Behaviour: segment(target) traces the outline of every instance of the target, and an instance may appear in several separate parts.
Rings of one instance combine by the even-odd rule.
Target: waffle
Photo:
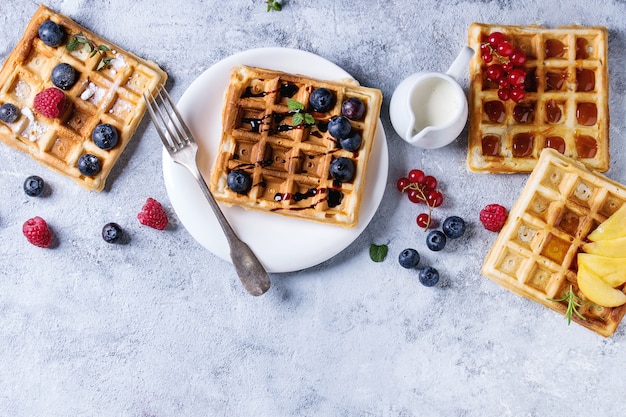
[[[0,71],[0,104],[11,103],[20,109],[20,117],[13,123],[0,123],[0,140],[12,147],[26,153],[45,166],[72,179],[87,189],[101,191],[112,168],[131,139],[145,111],[143,92],[154,92],[165,82],[167,75],[156,64],[143,60],[87,30],[67,17],[56,13],[44,6],[40,6],[29,23],[22,38],[8,57]],[[33,99],[38,92],[53,86],[50,77],[53,68],[60,63],[69,63],[79,74],[78,80],[71,89],[64,91],[68,104],[59,118],[49,119],[41,115],[33,109]],[[66,49],[66,45],[76,34],[82,34],[96,45],[105,45],[111,49],[105,53],[111,63],[98,70],[102,58],[98,53],[94,57],[82,47],[71,52]],[[110,150],[103,150],[96,146],[91,139],[92,130],[100,123],[108,123],[116,128],[119,138],[118,144]],[[45,20],[51,20],[61,25],[66,33],[64,43],[56,48],[48,46],[38,37],[38,28]],[[77,166],[79,158],[86,153],[97,156],[101,164],[100,172],[92,176],[82,175]]]
[[[510,211],[508,219],[485,260],[482,271],[485,276],[504,287],[524,297],[542,304],[562,314],[566,313],[567,303],[550,301],[560,299],[570,288],[581,298],[586,299],[578,289],[577,278],[576,256],[589,233],[616,211],[626,202],[626,187],[611,180],[587,168],[581,163],[563,155],[552,149],[544,149],[519,198]],[[615,331],[626,311],[626,305],[614,309],[585,304],[579,310],[586,320],[573,315],[571,319],[607,338]]]
[[[232,71],[223,111],[223,134],[211,176],[210,187],[216,199],[224,203],[347,227],[354,227],[358,221],[358,215],[365,183],[365,176],[379,119],[382,96],[380,90],[359,86],[356,81],[334,82],[315,80],[299,75],[244,66],[235,66]],[[358,97],[366,106],[365,114],[359,121],[350,120],[351,128],[361,133],[362,141],[360,148],[355,153],[342,149],[327,130],[328,121],[334,116],[340,114],[343,101],[350,97]],[[339,183],[329,176],[329,167],[334,158],[350,158],[355,164],[355,174],[352,180]],[[328,88],[334,96],[334,106],[327,113],[317,113],[309,109],[309,96],[316,88]],[[242,170],[252,177],[252,188],[245,194],[234,193],[227,185],[228,173],[233,170]],[[305,111],[314,117],[315,125],[293,127],[293,114],[288,107],[289,98],[305,105]]]
[[[497,31],[502,32],[513,45],[520,48],[527,54],[526,69],[525,98],[516,104],[512,99],[504,101],[498,99],[497,84],[487,79],[485,72],[486,66],[480,53],[476,53],[470,63],[470,117],[468,147],[468,168],[475,172],[498,173],[531,172],[543,148],[551,147],[597,171],[604,172],[609,169],[609,132],[607,40],[607,29],[603,27],[568,26],[551,29],[534,26],[499,26],[475,23],[469,27],[469,45],[477,51],[490,34]]]

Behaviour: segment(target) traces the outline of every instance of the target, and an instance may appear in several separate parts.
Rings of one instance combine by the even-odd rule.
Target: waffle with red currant
[[[216,199],[227,204],[347,227],[356,227],[365,183],[365,176],[379,122],[382,93],[377,89],[360,86],[356,81],[350,80],[339,82],[324,81],[278,71],[237,65],[232,71],[223,109],[223,133],[210,180],[210,188]]]
[[[509,213],[508,219],[499,234],[483,264],[482,273],[495,282],[515,293],[543,305],[569,317],[579,324],[607,337],[613,334],[626,312],[626,304],[619,307],[601,307],[589,302],[579,290],[577,282],[577,255],[589,234],[626,203],[626,187],[588,168],[580,162],[565,156],[553,149],[544,149],[521,194]],[[571,299],[579,315],[567,310]]]
[[[84,28],[66,16],[57,13],[42,5],[38,9],[27,26],[22,38],[8,57],[0,71],[0,140],[10,146],[27,154],[45,166],[72,179],[89,190],[101,191],[112,168],[131,139],[145,111],[144,92],[153,93],[165,82],[168,75],[155,64],[140,58]]]
[[[603,27],[568,26],[551,29],[535,26],[503,26],[474,23],[469,27],[469,45],[477,51],[470,63],[470,118],[468,148],[468,166],[471,171],[491,173],[531,172],[543,148],[552,148],[565,155],[580,161],[590,168],[603,172],[609,169],[608,53],[607,29]]]

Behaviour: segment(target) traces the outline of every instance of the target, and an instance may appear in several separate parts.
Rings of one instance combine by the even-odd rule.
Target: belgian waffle
[[[229,205],[235,205],[352,228],[357,224],[367,168],[377,127],[383,94],[376,89],[359,86],[356,81],[335,82],[323,81],[277,71],[236,65],[232,71],[223,111],[223,134],[211,176],[210,187],[216,199]],[[362,139],[361,147],[355,153],[342,149],[327,130],[328,121],[334,116],[340,114],[343,101],[350,97],[359,98],[366,106],[365,115],[359,120],[350,120],[351,128],[361,133]],[[350,158],[355,164],[355,174],[352,180],[338,184],[329,174],[329,167],[334,158]],[[309,97],[312,91],[322,87],[329,89],[334,97],[334,105],[327,113],[315,113],[309,107]],[[252,188],[245,194],[234,193],[227,185],[228,172],[235,169],[242,170],[252,177]],[[288,100],[295,100],[305,106],[304,110],[315,118],[315,125],[293,125],[293,113],[288,106]]]
[[[543,148],[550,147],[565,155],[581,161],[590,168],[603,172],[609,169],[609,133],[607,39],[607,30],[603,27],[568,26],[551,29],[534,26],[501,26],[473,23],[469,29],[469,45],[479,52],[481,42],[485,42],[490,34],[497,31],[503,33],[513,46],[521,48],[527,54],[526,71],[525,98],[517,104],[512,100],[501,101],[497,96],[498,85],[486,77],[486,66],[480,53],[476,53],[470,63],[470,118],[468,148],[468,166],[471,171],[493,173],[531,172]]]
[[[20,109],[20,117],[13,123],[0,123],[0,140],[12,147],[28,154],[43,165],[72,179],[89,190],[101,191],[112,168],[131,139],[145,111],[146,106],[142,96],[143,92],[155,92],[165,81],[168,75],[155,64],[137,57],[86,29],[64,15],[58,14],[42,5],[38,9],[28,25],[22,38],[8,57],[0,71],[0,103],[11,103]],[[49,119],[37,113],[33,108],[33,99],[38,92],[53,86],[50,77],[53,68],[60,63],[69,63],[79,74],[78,81],[65,93],[68,104],[62,115],[55,119]],[[115,127],[119,136],[118,144],[110,150],[103,150],[96,146],[91,139],[92,130],[100,123],[107,123]],[[62,26],[65,32],[65,42],[57,47],[46,46],[38,35],[38,28],[45,20],[51,20]],[[109,64],[98,70],[102,58],[98,53],[94,57],[84,48],[68,51],[65,44],[81,33],[96,46],[105,45],[111,50],[105,53]],[[98,157],[102,166],[100,172],[93,176],[82,175],[76,163],[85,152]]]
[[[588,169],[581,163],[563,155],[552,149],[544,149],[519,198],[510,211],[508,219],[485,260],[482,271],[485,276],[504,287],[524,297],[542,304],[562,314],[566,313],[567,303],[551,301],[560,299],[571,288],[580,298],[586,299],[578,289],[576,256],[589,233],[616,211],[626,202],[626,187]],[[573,315],[572,320],[606,337],[614,333],[626,311],[626,305],[615,308],[600,307],[584,303],[579,310],[586,320]]]

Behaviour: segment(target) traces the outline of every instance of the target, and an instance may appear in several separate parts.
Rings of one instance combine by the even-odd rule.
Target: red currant
[[[520,86],[524,84],[526,79],[526,72],[523,70],[516,68],[515,67],[508,75],[508,79],[510,83],[514,86]]]
[[[508,88],[510,85],[510,83],[507,77],[503,77],[505,78],[501,78],[498,82],[499,87],[504,88]]]
[[[487,78],[493,81],[497,81],[501,79],[505,74],[501,64],[493,64],[488,67],[486,72],[487,74]]]
[[[490,54],[482,54],[482,58],[484,62],[488,64],[488,63],[492,62],[493,58],[494,57]]]
[[[502,64],[502,67],[504,71],[508,73],[509,72],[513,69],[513,65],[509,62]]]
[[[505,41],[501,43],[496,47],[498,54],[504,57],[508,57],[512,54],[514,49],[511,43]]]
[[[426,198],[427,196],[427,204],[431,207],[439,207],[443,202],[443,196],[441,192],[433,190],[432,190],[427,193]]]
[[[503,42],[505,41],[505,36],[500,32],[492,32],[488,38],[488,41],[491,46],[495,48]]]
[[[510,95],[510,90],[507,86],[507,88],[500,88],[498,91],[498,97],[503,101],[505,101],[509,99]]]
[[[424,172],[422,170],[416,169],[412,169],[408,174],[408,180],[412,183],[414,183],[421,184],[425,176]]]
[[[416,204],[418,204],[424,202],[424,196],[421,190],[411,189],[410,189],[408,193],[408,199],[412,202]]]
[[[425,190],[435,190],[437,186],[437,181],[435,177],[429,175],[424,178],[424,183],[423,183]]]
[[[511,89],[510,93],[510,97],[514,102],[518,102],[524,99],[525,95],[525,90],[524,92],[523,88],[517,87],[515,87]]]
[[[426,213],[422,213],[417,216],[416,221],[417,225],[422,228],[428,228],[430,224],[431,220],[431,216]]]
[[[519,48],[515,48],[509,58],[511,63],[516,66],[520,66],[524,65],[527,59],[527,57],[524,51]]]
[[[397,181],[397,188],[400,192],[404,192],[410,184],[409,178],[403,177]]]

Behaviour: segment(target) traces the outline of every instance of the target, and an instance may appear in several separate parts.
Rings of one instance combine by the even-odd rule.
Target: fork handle
[[[244,287],[251,295],[258,296],[264,294],[270,287],[270,279],[269,275],[249,246],[238,237],[225,217],[218,204],[209,189],[204,179],[195,165],[191,171],[214,212],[224,232],[230,247],[230,254],[232,262],[239,277]]]

